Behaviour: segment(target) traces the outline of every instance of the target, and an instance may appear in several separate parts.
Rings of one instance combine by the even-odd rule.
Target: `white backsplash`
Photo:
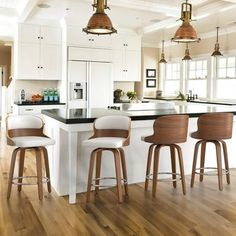
[[[134,91],[134,82],[114,82],[114,90],[119,89],[121,89],[124,93],[125,91],[125,94],[129,91]],[[127,100],[128,100],[128,97],[125,95],[120,99]]]
[[[42,95],[42,90],[45,88],[57,88],[58,86],[58,82],[56,81],[52,81],[34,80],[15,80],[15,97],[14,101],[18,101],[19,99],[19,94],[22,89],[24,89],[26,94],[26,99],[29,100],[33,94],[38,94]]]

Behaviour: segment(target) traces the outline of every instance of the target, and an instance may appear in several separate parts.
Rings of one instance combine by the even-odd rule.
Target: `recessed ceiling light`
[[[50,5],[45,3],[42,3],[37,5],[39,8],[50,8],[51,6]]]

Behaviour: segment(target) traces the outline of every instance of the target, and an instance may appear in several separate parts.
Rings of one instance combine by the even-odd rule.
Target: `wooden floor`
[[[143,183],[129,186],[129,196],[122,205],[117,203],[116,192],[114,188],[102,191],[96,199],[92,198],[92,202],[86,206],[84,194],[77,194],[77,205],[68,205],[68,197],[59,197],[53,192],[47,195],[45,187],[43,201],[38,201],[37,186],[23,186],[22,192],[18,193],[14,185],[10,200],[6,200],[6,194],[8,175],[10,156],[12,148],[5,145],[5,137],[1,135],[0,162],[0,235],[3,236],[25,235],[29,236],[60,235],[79,235],[109,236],[116,235],[150,236],[167,235],[173,236],[196,235],[213,236],[218,235],[225,236],[236,235],[236,170],[231,170],[231,185],[227,185],[224,180],[224,188],[223,192],[218,191],[217,177],[206,177],[203,183],[196,182],[194,189],[189,188],[190,180],[187,176],[187,195],[183,196],[180,183],[175,191],[172,187],[170,183],[158,183],[157,198],[152,198],[150,191],[144,193],[144,187]],[[34,160],[29,152],[27,156],[25,171],[28,173],[34,173]]]

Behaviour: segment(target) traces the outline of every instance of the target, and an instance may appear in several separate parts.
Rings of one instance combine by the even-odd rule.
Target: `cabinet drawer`
[[[19,108],[19,112],[20,116],[22,114],[40,114],[41,112],[41,108],[33,107],[21,107]]]

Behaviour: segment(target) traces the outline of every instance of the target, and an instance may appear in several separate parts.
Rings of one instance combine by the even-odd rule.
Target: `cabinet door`
[[[53,44],[60,45],[61,43],[61,32],[60,28],[54,27],[45,26],[41,26],[40,31],[41,39],[41,43],[44,44]]]
[[[61,78],[61,53],[60,46],[52,45],[41,45],[41,67],[42,67],[40,71],[41,71],[41,79],[44,80],[60,80]]]
[[[19,42],[32,43],[40,43],[40,26],[36,25],[26,24],[19,24],[18,29],[18,40]]]
[[[17,74],[16,79],[39,79],[40,77],[40,66],[39,62],[40,54],[40,48],[38,44],[20,43],[19,42],[18,49],[18,57],[16,58],[17,62]]]
[[[125,50],[140,50],[141,48],[141,37],[136,35],[135,36],[125,35],[114,35],[116,36],[112,36],[113,42],[113,47],[114,49]]]
[[[134,51],[126,50],[125,55],[126,74],[126,80],[129,81],[141,81],[141,61],[141,52],[139,51]]]
[[[67,45],[69,46],[73,46],[90,47],[91,45],[91,40],[88,40],[92,37],[91,36],[82,31],[82,27],[78,26],[68,26],[67,41]]]
[[[93,35],[91,38],[91,47],[96,48],[110,48],[112,47],[111,36],[109,35],[103,35],[102,37],[97,35]]]
[[[125,68],[123,66],[124,57],[124,53],[123,50],[114,50],[113,55],[113,80],[116,81],[124,81],[125,79]]]
[[[68,35],[67,33],[68,38],[67,41],[69,46],[76,46],[94,48],[106,48],[108,49],[112,47],[111,40],[111,36],[109,35],[100,36],[88,34],[82,31],[83,26],[68,26]]]

